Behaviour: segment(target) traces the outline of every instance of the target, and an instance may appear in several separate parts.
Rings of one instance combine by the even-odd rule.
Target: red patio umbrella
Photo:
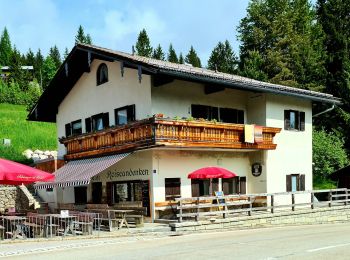
[[[218,167],[205,167],[194,171],[188,175],[188,178],[191,179],[203,179],[222,178],[231,178],[236,177],[236,174],[224,168]]]
[[[0,158],[0,184],[14,185],[29,184],[37,181],[44,182],[49,181],[53,181],[55,177],[54,175],[34,168],[18,163],[4,159]]]

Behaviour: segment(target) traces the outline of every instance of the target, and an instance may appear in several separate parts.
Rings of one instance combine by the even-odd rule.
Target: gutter
[[[332,107],[329,108],[323,111],[312,116],[313,118],[323,114],[331,111],[335,109],[336,105],[335,107],[335,104],[332,104]]]

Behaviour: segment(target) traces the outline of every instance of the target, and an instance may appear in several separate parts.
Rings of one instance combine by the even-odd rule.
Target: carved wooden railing
[[[67,149],[66,160],[123,152],[160,146],[184,147],[240,149],[258,149],[267,150],[276,148],[276,144],[273,143],[273,138],[275,134],[280,132],[281,128],[263,127],[263,141],[260,143],[248,143],[244,142],[244,125],[203,121],[192,121],[157,118],[152,117],[148,119],[137,121],[123,126],[113,127],[96,132],[84,134],[67,138],[61,138],[60,142],[66,146]]]

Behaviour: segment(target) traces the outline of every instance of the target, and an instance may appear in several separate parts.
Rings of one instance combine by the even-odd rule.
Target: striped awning
[[[43,189],[57,187],[77,186],[90,184],[90,180],[93,176],[97,175],[103,171],[121,160],[131,154],[129,153],[120,154],[102,157],[86,159],[71,161],[59,169],[54,173],[55,177],[55,181],[47,183],[37,183],[33,186],[37,189]]]

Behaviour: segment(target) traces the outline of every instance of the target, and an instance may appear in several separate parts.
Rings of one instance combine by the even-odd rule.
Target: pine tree
[[[246,77],[262,81],[268,81],[268,78],[264,71],[263,64],[264,66],[264,62],[259,52],[257,51],[250,51],[249,50],[248,55],[242,63],[245,64],[242,66],[244,66],[242,70],[239,74]]]
[[[10,59],[12,54],[12,50],[10,38],[7,28],[5,27],[1,35],[0,42],[0,66],[8,66],[10,62]]]
[[[65,49],[64,55],[63,56],[65,60],[68,56],[69,54],[69,52],[67,46]]]
[[[23,70],[21,66],[23,65],[21,55],[19,51],[17,50],[16,46],[14,46],[10,57],[9,64],[8,63],[11,72],[9,75],[9,80],[13,82],[18,84],[21,90],[26,90],[28,83],[26,79],[25,71]]]
[[[60,67],[62,63],[60,53],[57,46],[56,45],[52,47],[51,47],[49,52],[49,56],[51,57],[54,62],[56,69],[57,71],[59,67]]]
[[[78,32],[77,30],[77,35],[75,37],[75,44],[81,43],[85,43],[85,35],[84,30],[82,26],[83,25],[79,25]]]
[[[187,54],[185,58],[185,62],[189,64],[192,64],[192,66],[197,67],[201,67],[201,63],[200,59],[197,54],[192,45],[191,47],[188,54]]]
[[[180,52],[179,59],[178,63],[180,64],[184,64],[185,63],[182,52]]]
[[[160,60],[165,60],[165,55],[159,43],[157,47],[157,48],[154,49],[153,52],[152,58]]]
[[[215,70],[221,72],[233,74],[237,72],[237,67],[238,61],[236,57],[228,40],[227,39],[224,43],[220,42],[217,45],[213,50],[208,61],[208,69]]]
[[[42,87],[42,75],[44,59],[43,54],[42,56],[41,51],[39,48],[35,56],[34,69],[34,76],[38,81],[39,82],[41,87]]]
[[[79,25],[77,33],[75,37],[75,44],[81,43],[84,44],[92,44],[92,40],[90,34],[86,34],[86,36],[83,28],[82,25]]]
[[[174,49],[172,44],[170,44],[168,52],[167,60],[170,62],[176,63],[180,63],[179,62],[177,55],[175,51],[175,49]]]
[[[326,62],[326,91],[334,95],[334,96],[342,98],[343,105],[331,113],[327,113],[319,117],[315,117],[315,122],[316,128],[320,129],[333,130],[342,135],[345,141],[345,145],[348,151],[350,150],[350,131],[349,127],[350,123],[350,12],[350,0],[319,0],[317,4],[317,10],[318,20],[322,27],[325,34],[323,40],[327,55]]]
[[[85,42],[86,44],[90,44],[91,45],[92,44],[92,40],[90,34],[87,34],[85,38]]]
[[[42,86],[44,91],[48,86],[50,82],[54,76],[56,72],[57,71],[55,62],[53,58],[49,55],[48,55],[45,60],[43,64],[42,71]]]
[[[238,28],[239,34],[239,38],[242,43],[240,47],[240,71],[244,72],[245,62],[249,62],[250,52],[255,51],[259,54],[263,61],[263,73],[267,75],[269,81],[275,83],[310,89],[315,89],[320,90],[324,84],[325,67],[323,63],[325,54],[323,49],[322,40],[322,31],[320,25],[315,22],[316,17],[315,12],[308,0],[251,0],[247,10],[247,16],[242,19]]]
[[[25,63],[23,64],[30,66],[34,66],[35,62],[35,58],[34,54],[30,48],[27,53],[25,59]]]
[[[152,47],[151,47],[149,38],[145,29],[144,29],[139,33],[137,41],[135,46],[137,55],[147,57],[151,57],[152,55]]]

